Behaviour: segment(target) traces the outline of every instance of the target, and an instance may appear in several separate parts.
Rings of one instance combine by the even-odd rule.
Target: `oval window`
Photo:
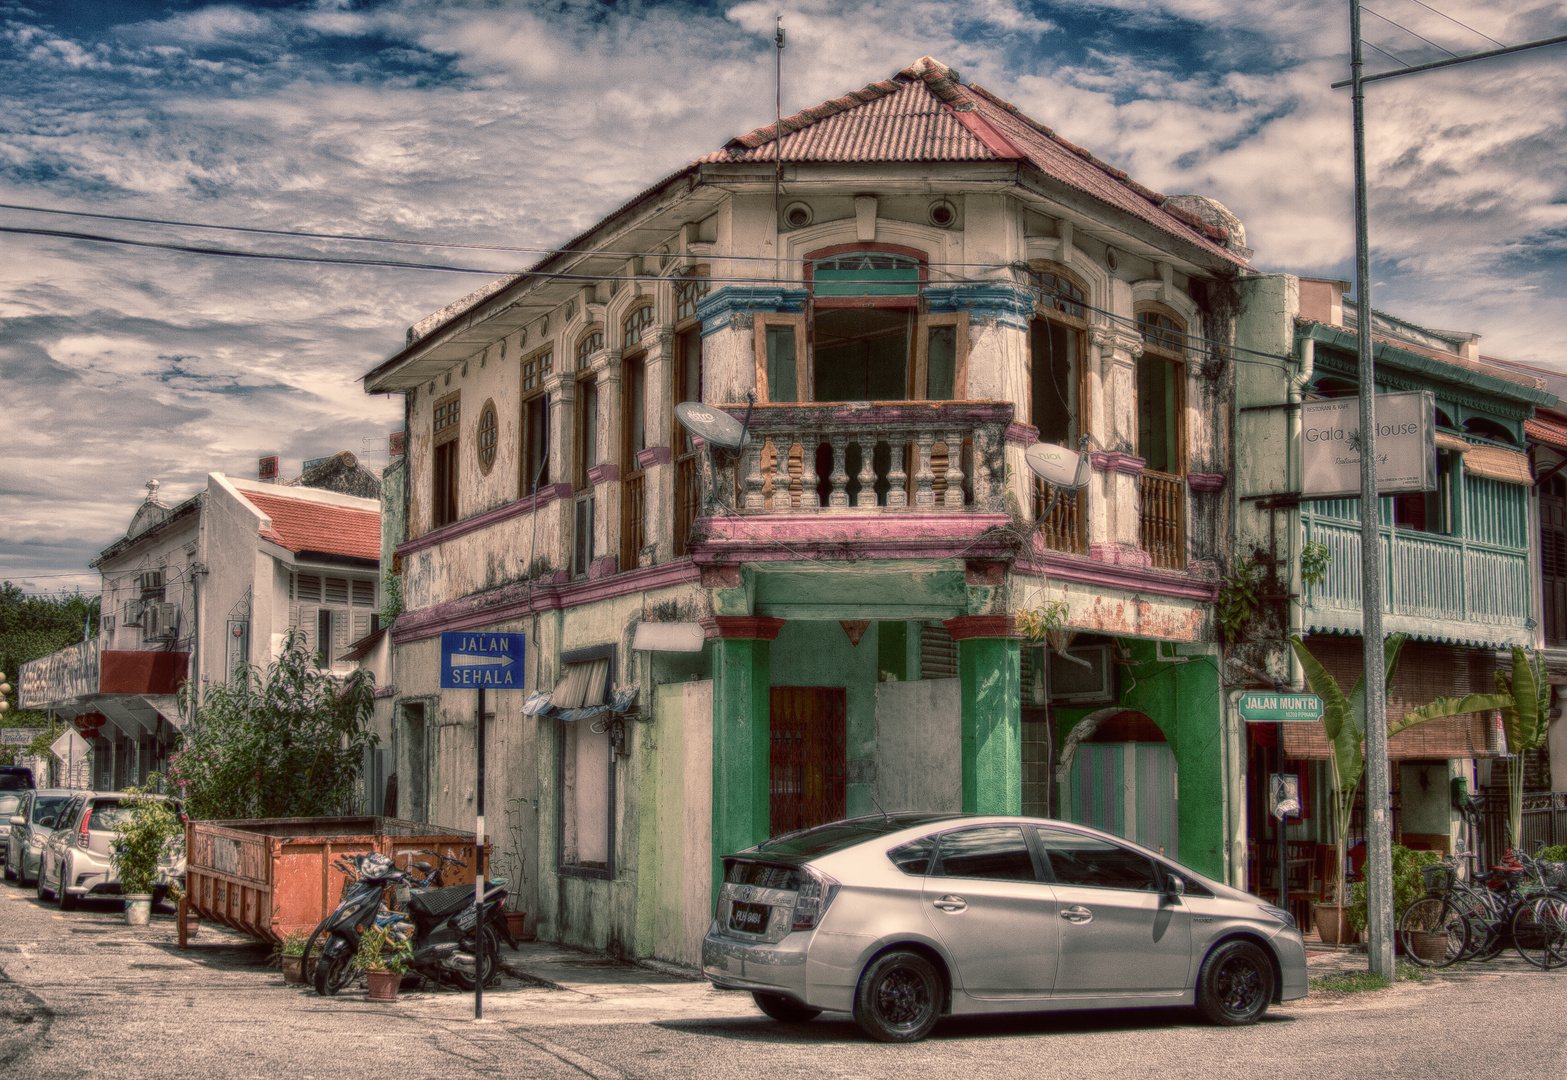
[[[495,460],[497,444],[497,415],[493,401],[486,401],[479,418],[476,442],[479,463],[483,473],[488,474]]]

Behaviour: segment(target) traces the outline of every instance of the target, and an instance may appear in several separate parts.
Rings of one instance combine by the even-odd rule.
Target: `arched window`
[[[1080,319],[1085,318],[1086,291],[1081,284],[1064,273],[1052,268],[1036,268],[1030,270],[1030,280],[1039,293],[1038,306],[1056,310]]]
[[[1173,311],[1154,305],[1139,305],[1135,319],[1144,339],[1144,349],[1136,364],[1138,419],[1138,454],[1145,459],[1147,470],[1176,476],[1184,472],[1183,433],[1186,338],[1186,325]]]
[[[705,267],[696,267],[686,276],[675,280],[674,288],[675,316],[677,324],[685,320],[695,318],[697,306],[702,298],[709,294],[711,284]]]
[[[923,388],[913,387],[918,297],[925,274],[922,253],[912,249],[850,245],[850,249],[830,248],[807,254],[806,261],[813,308],[812,338],[814,361],[810,393],[816,401],[900,400],[926,396]],[[791,342],[786,366],[776,346],[769,356],[768,386],[782,388],[798,377],[803,384],[804,371],[797,363]],[[795,400],[792,396],[779,396],[771,400]]]
[[[1508,444],[1515,444],[1516,440],[1510,431],[1500,423],[1481,417],[1473,417],[1463,422],[1463,430],[1472,435],[1491,440]]]
[[[652,326],[654,319],[654,309],[652,304],[645,304],[634,309],[624,318],[622,341],[623,348],[630,349],[642,344],[644,334]]]
[[[1330,376],[1322,376],[1314,380],[1310,385],[1307,392],[1308,396],[1314,399],[1331,399],[1358,395],[1358,385],[1354,382],[1346,379]]]
[[[586,367],[588,358],[595,352],[604,348],[604,332],[602,326],[592,329],[579,340],[575,351],[577,371],[581,371]]]

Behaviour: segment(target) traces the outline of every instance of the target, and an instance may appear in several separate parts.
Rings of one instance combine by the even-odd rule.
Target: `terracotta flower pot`
[[[282,968],[286,984],[305,984],[305,978],[303,970],[303,963],[304,957],[300,955],[284,955],[282,959]]]
[[[372,971],[367,973],[368,989],[368,1000],[382,1002],[390,1002],[396,1000],[402,978],[402,974],[398,972]]]
[[[525,933],[526,919],[526,912],[506,912],[505,916],[508,930],[511,936],[519,941],[528,940]]]
[[[1314,904],[1313,909],[1314,921],[1319,937],[1324,944],[1346,944],[1352,939],[1347,916],[1348,907],[1343,905],[1323,904]]]

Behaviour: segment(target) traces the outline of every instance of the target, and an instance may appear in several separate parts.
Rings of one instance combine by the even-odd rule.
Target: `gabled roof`
[[[699,163],[770,162],[780,157],[787,162],[863,163],[905,161],[1026,161],[1044,174],[1241,266],[1247,262],[1225,247],[1230,233],[1166,202],[1168,197],[1131,180],[1128,175],[1065,139],[980,86],[961,83],[955,71],[929,56],[893,76],[730,140],[723,149],[699,159]]]
[[[308,552],[380,561],[380,513],[278,494],[247,489],[240,491],[243,497],[271,519],[271,528],[260,530],[263,537],[295,553]]]

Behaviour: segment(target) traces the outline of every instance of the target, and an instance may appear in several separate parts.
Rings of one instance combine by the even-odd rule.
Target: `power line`
[[[1500,47],[1506,48],[1505,44],[1474,28],[1419,0],[1409,0],[1413,3],[1487,40]]]
[[[1433,41],[1432,41],[1371,9],[1362,5],[1362,10],[1371,15],[1396,28],[1405,32],[1451,56],[1457,56],[1457,54]]]
[[[1407,64],[1407,61],[1393,53],[1378,46],[1373,42],[1363,39],[1363,43],[1378,52],[1400,64]]]
[[[173,244],[70,231],[0,226],[0,233],[31,235],[176,251],[184,253],[256,260],[274,260],[298,263],[351,265],[486,275],[490,277],[511,277],[596,283],[606,281],[645,282],[653,279],[631,275],[574,274],[558,272],[502,271],[491,269],[385,260],[308,256]],[[783,284],[804,287],[809,284],[802,279],[759,280],[755,278],[709,277],[701,279],[711,282],[757,286]],[[1271,360],[1293,362],[1293,358],[1244,348],[1225,342],[1183,334],[1184,338],[1232,351],[1244,352]],[[1072,304],[1135,328],[1135,321],[1068,297]],[[887,284],[879,279],[835,279],[835,284]],[[994,270],[1003,268],[1003,264],[938,264],[971,266]]]

